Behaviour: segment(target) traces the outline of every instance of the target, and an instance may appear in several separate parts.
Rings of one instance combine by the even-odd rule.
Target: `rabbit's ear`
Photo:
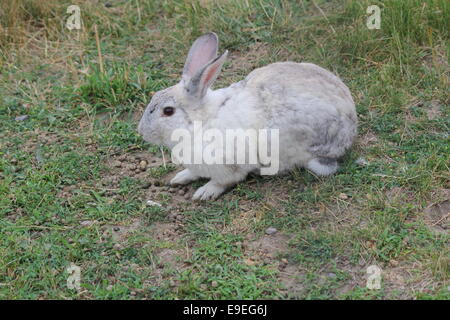
[[[220,57],[218,57],[210,62],[195,74],[192,78],[185,82],[185,86],[186,92],[190,95],[198,98],[202,98],[206,93],[208,88],[211,86],[218,76],[221,70],[221,68],[227,57],[229,51],[225,51]]]
[[[194,42],[188,54],[183,71],[183,78],[191,78],[201,69],[213,59],[215,59],[217,55],[218,45],[218,38],[215,33],[211,32],[200,37]]]

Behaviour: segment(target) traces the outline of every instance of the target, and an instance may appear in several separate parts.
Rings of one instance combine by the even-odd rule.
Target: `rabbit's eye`
[[[171,107],[165,107],[163,110],[163,114],[166,116],[172,116],[174,114],[175,110],[175,108]]]

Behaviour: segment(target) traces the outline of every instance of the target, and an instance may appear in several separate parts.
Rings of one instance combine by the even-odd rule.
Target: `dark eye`
[[[175,108],[171,107],[165,107],[163,110],[163,114],[166,116],[172,116],[174,114],[175,110]]]

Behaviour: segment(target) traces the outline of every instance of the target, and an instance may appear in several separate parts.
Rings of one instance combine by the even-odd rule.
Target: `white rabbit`
[[[146,141],[156,144],[163,144],[172,149],[176,143],[171,138],[173,131],[181,128],[193,132],[194,121],[201,121],[204,128],[214,128],[223,132],[227,129],[279,129],[279,173],[299,166],[305,167],[318,175],[329,175],[335,173],[338,167],[337,161],[351,145],[357,130],[357,117],[353,100],[350,91],[340,79],[325,69],[310,63],[278,62],[252,71],[245,79],[226,88],[215,90],[210,89],[227,57],[227,51],[217,58],[218,39],[215,33],[208,33],[198,38],[191,47],[184,68],[181,81],[177,84],[154,94],[139,123],[138,130]],[[196,191],[193,196],[194,200],[216,199],[228,188],[245,179],[250,172],[258,172],[265,166],[261,163],[247,164],[196,164],[182,163],[185,169],[177,174],[170,183],[174,185],[185,184],[201,178],[210,178],[210,181]]]

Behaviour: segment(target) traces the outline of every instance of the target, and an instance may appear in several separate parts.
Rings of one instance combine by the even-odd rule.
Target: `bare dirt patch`
[[[440,233],[449,234],[450,210],[450,200],[447,200],[440,202],[429,205],[424,211],[425,215],[424,220],[427,225],[434,231]]]
[[[374,133],[369,131],[366,134],[358,136],[357,139],[356,144],[362,147],[371,146],[372,146],[378,143],[379,139],[378,138]]]
[[[261,220],[263,213],[260,209],[249,209],[247,210],[243,209],[236,214],[232,220],[230,224],[224,227],[223,233],[232,234],[242,234],[248,232],[252,225],[257,222]]]
[[[244,242],[245,258],[244,262],[248,265],[257,265],[262,264],[269,265],[279,270],[277,277],[281,285],[280,293],[287,297],[296,298],[300,296],[304,289],[304,270],[302,270],[300,265],[291,263],[283,257],[289,251],[289,242],[292,237],[278,232],[271,235],[266,235],[254,240]]]
[[[304,284],[304,280],[303,278],[305,274],[298,265],[293,265],[291,264],[281,268],[278,276],[283,288],[279,291],[284,295],[289,298],[297,298],[301,295],[305,288]]]
[[[386,291],[392,298],[411,299],[415,299],[416,293],[431,293],[443,284],[439,281],[436,281],[436,278],[433,274],[432,270],[422,265],[422,263],[417,261],[412,263],[408,262],[392,263],[385,267],[382,273],[382,277],[383,281],[382,285]],[[419,273],[418,270],[422,270]]]
[[[422,65],[431,70],[436,69],[449,70],[448,59],[446,55],[446,49],[440,46],[436,46],[433,51],[428,48],[429,52],[430,53],[426,55],[424,55]]]
[[[152,256],[150,265],[132,265],[131,267],[137,270],[143,270],[150,267],[152,276],[145,282],[145,286],[149,287],[154,286],[160,286],[166,281],[170,283],[170,286],[177,286],[177,281],[173,280],[173,272],[179,273],[187,267],[186,260],[188,259],[190,250],[188,244],[183,242],[182,237],[182,232],[180,228],[179,222],[156,222],[149,226],[140,219],[134,219],[127,223],[116,225],[107,225],[103,226],[104,231],[102,237],[106,237],[110,236],[116,244],[114,249],[120,249],[128,244],[128,238],[137,232],[146,234],[151,236],[151,239],[139,245],[152,248]]]
[[[255,42],[245,51],[238,51],[230,52],[230,56],[228,60],[229,61],[229,65],[226,71],[228,73],[240,75],[248,74],[250,72],[247,70],[252,70],[258,67],[262,57],[267,57],[269,49],[269,47],[267,44],[259,42]]]
[[[129,224],[125,225],[121,224],[122,225],[106,225],[104,226],[106,233],[110,233],[113,240],[117,243],[121,243],[126,242],[127,238],[132,234],[141,228],[144,224],[138,219],[133,219]]]
[[[278,232],[272,235],[265,235],[258,239],[251,241],[247,242],[245,247],[253,256],[257,256],[261,258],[267,258],[274,259],[281,254],[286,252],[288,249],[288,244],[290,237]]]
[[[440,109],[440,105],[438,101],[434,100],[430,102],[429,106],[426,110],[426,113],[429,120],[434,120],[440,118],[442,115],[442,113]]]
[[[182,233],[178,223],[175,221],[170,223],[162,222],[157,222],[152,225],[149,231],[156,242],[161,244],[159,249],[154,250],[155,258],[153,266],[152,279],[148,280],[147,284],[160,286],[164,281],[168,281],[171,287],[175,287],[179,285],[178,281],[173,279],[173,272],[180,273],[187,267],[186,261],[189,257],[190,248],[187,242],[183,244],[182,241]]]
[[[281,61],[291,61],[298,60],[298,54],[294,54],[285,48],[282,47],[272,50],[268,43],[260,42],[253,42],[246,50],[238,51],[231,51],[227,60],[228,64],[223,71],[224,79],[219,79],[217,87],[237,81],[247,76],[252,71],[257,68],[267,64],[267,60],[268,56],[272,61],[270,62]]]
[[[385,192],[386,196],[390,203],[391,202],[412,202],[415,200],[415,196],[413,192],[404,188],[400,187],[394,187],[389,189]]]
[[[432,270],[427,266],[423,265],[420,261],[402,261],[392,260],[388,263],[380,263],[376,261],[367,261],[361,260],[358,264],[354,265],[346,257],[339,257],[335,259],[337,268],[346,272],[348,277],[336,291],[338,297],[346,294],[357,288],[366,288],[368,280],[369,274],[367,273],[368,267],[374,265],[380,267],[381,284],[381,288],[385,293],[387,299],[415,299],[418,292],[431,293],[437,288],[442,285],[442,282],[436,280]],[[377,293],[376,288],[372,293]]]
[[[150,230],[149,230],[152,235],[153,239],[157,241],[172,242],[174,242],[178,240],[181,234],[180,231],[180,227],[178,223],[176,222],[157,222],[152,225]]]
[[[142,184],[143,193],[142,197],[144,202],[150,200],[158,203],[163,202],[165,207],[178,208],[189,206],[195,206],[191,199],[194,191],[193,187],[189,185],[185,186],[178,186],[174,187],[169,185],[169,181],[180,169],[176,167],[168,160],[148,152],[135,152],[137,153],[124,154],[110,158],[108,164],[110,169],[108,174],[103,178],[103,185],[110,185],[113,189],[118,187],[120,180],[125,177],[128,177],[140,180]],[[172,171],[168,173],[159,173],[169,167]],[[114,193],[112,189],[111,196]]]

